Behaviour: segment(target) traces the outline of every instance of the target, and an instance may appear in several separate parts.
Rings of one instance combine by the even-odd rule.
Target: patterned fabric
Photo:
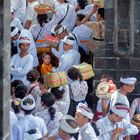
[[[104,21],[100,22],[87,22],[86,25],[91,28],[93,29],[93,38],[100,39],[104,39],[105,37],[105,30]]]
[[[75,81],[70,84],[73,95],[73,97],[74,99],[72,100],[77,101],[81,101],[85,100],[86,96],[88,92],[88,86],[86,81],[81,81],[81,82],[77,80],[78,81]]]

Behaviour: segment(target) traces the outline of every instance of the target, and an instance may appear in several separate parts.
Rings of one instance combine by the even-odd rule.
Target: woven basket
[[[39,4],[35,6],[34,9],[36,12],[36,13],[41,14],[46,14],[50,12],[56,13],[55,12],[53,8],[46,4]]]

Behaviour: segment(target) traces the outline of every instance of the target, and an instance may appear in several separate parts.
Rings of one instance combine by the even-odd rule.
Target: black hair
[[[38,79],[38,82],[42,84],[43,86],[45,82],[44,76],[41,75]]]
[[[77,14],[77,17],[79,21],[82,21],[85,17],[85,15],[81,14]]]
[[[77,2],[79,5],[80,9],[84,9],[88,4],[88,1],[86,0],[77,0]]]
[[[41,96],[41,100],[44,106],[48,107],[49,108],[48,111],[50,114],[51,121],[52,120],[54,120],[56,111],[56,109],[52,107],[55,102],[56,99],[54,95],[53,94],[48,92],[49,93],[46,93]]]
[[[26,132],[26,133],[30,134],[30,135],[38,133],[37,132],[37,130],[36,129],[32,129]],[[36,140],[40,140],[42,139],[38,139]]]
[[[47,23],[48,18],[47,14],[38,14],[37,16],[37,20],[41,27],[43,27],[43,23]]]
[[[69,69],[67,73],[69,78],[75,81],[75,79],[76,81],[79,77],[80,81],[83,81],[83,77],[79,70],[77,68],[73,67]]]
[[[31,82],[33,82],[37,80],[38,80],[38,79],[40,75],[38,71],[36,70],[30,70],[27,74],[27,80]]]
[[[65,90],[64,89],[60,90],[59,87],[54,87],[56,88],[51,88],[51,92],[55,97],[58,101],[59,100],[63,97]]]
[[[104,78],[108,80],[106,81],[112,80],[113,82],[113,78],[109,75],[107,74],[103,74],[101,77],[101,79],[105,79]]]
[[[104,19],[104,8],[98,8],[97,13],[100,14],[103,19]]]
[[[25,110],[22,108],[21,108],[24,112],[25,115],[27,115],[31,114],[34,109],[30,110]]]
[[[27,87],[23,84],[19,84],[15,89],[15,97],[18,98],[23,99],[26,95],[27,91]]]
[[[15,80],[11,82],[11,95],[13,95],[12,88],[16,88],[19,84],[23,84],[24,83],[20,80]]]
[[[20,102],[19,105],[16,105],[14,101],[12,101],[11,107],[12,107],[16,115],[17,114],[20,112],[21,109]]]

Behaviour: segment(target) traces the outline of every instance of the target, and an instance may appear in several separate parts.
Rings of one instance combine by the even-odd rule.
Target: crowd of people
[[[129,140],[132,135],[138,140],[140,140],[139,130],[137,126],[130,122],[135,114],[140,114],[140,97],[134,100],[131,107],[126,95],[134,90],[137,79],[134,77],[120,77],[120,88],[118,89],[110,75],[103,74],[99,83],[105,83],[113,88],[109,91],[110,97],[99,97],[96,110],[93,110],[92,106],[93,102],[89,104],[87,100],[93,79],[86,80],[80,71],[76,66],[84,62],[88,63],[92,65],[91,52],[91,46],[87,46],[91,40],[94,46],[92,49],[98,48],[98,45],[104,41],[104,0],[21,0],[11,0],[11,61],[10,65],[11,77],[11,89],[10,112],[10,140],[90,140]],[[55,87],[47,86],[45,76],[51,73],[58,73],[61,72],[65,72],[68,80],[66,84]],[[43,13],[39,13],[35,8],[39,5],[47,6],[48,10],[44,9]],[[54,42],[49,42],[45,40],[46,36],[56,40]]]

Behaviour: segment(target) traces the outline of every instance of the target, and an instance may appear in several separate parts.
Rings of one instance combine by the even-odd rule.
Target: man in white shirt
[[[79,133],[78,140],[98,140],[98,139],[94,130],[92,126],[91,127],[91,122],[93,118],[93,114],[91,110],[90,110],[86,104],[80,103],[79,103],[77,107],[76,112],[75,119],[77,123],[80,128]]]
[[[73,138],[74,134],[76,134],[78,132],[79,128],[75,120],[72,116],[68,115],[64,116],[64,118],[60,121],[60,125],[58,130],[56,130],[46,138],[49,138],[46,140],[53,140],[51,139],[56,140],[75,140],[74,136]]]
[[[33,39],[32,35],[30,31],[26,29],[22,29],[20,32],[19,29],[16,27],[11,27],[11,36],[10,34],[11,38],[11,42],[12,40],[15,44],[15,47],[16,45],[19,53],[20,51],[18,45],[18,39],[21,37],[26,37],[30,39],[30,46],[28,52],[29,50],[29,52],[33,57],[34,58],[33,67],[37,67],[38,65],[38,61],[36,48],[35,43]]]
[[[26,86],[28,83],[28,82],[26,78],[26,74],[32,69],[33,69],[33,59],[32,55],[28,52],[28,49],[30,45],[30,39],[25,37],[20,37],[19,42],[18,40],[19,44],[20,53],[18,53],[12,56],[10,65],[11,73],[13,77],[12,76],[12,81],[15,80],[21,80]]]
[[[130,93],[134,90],[135,86],[135,84],[137,80],[135,77],[128,77],[122,78],[121,76],[120,81],[121,85],[120,89],[116,90],[113,94],[111,98],[110,107],[110,108],[115,105],[115,104],[119,102],[120,103],[125,103],[127,106],[128,107],[130,108],[130,105],[126,95]],[[130,121],[130,115],[129,112],[125,118],[129,121]]]
[[[36,23],[37,23],[37,14],[34,9],[35,6],[39,4],[37,0],[27,0],[28,4],[26,11],[26,17],[24,25],[25,29],[29,29],[31,26],[32,25]]]
[[[70,33],[69,34],[65,25],[58,25],[60,24],[56,25],[51,29],[51,33],[57,37],[58,37],[60,41],[59,46],[59,51],[58,51],[54,48],[52,48],[52,52],[56,57],[60,59],[60,58],[64,53],[63,47],[64,45],[64,41],[63,41],[66,36],[70,36],[74,38],[75,40],[73,49],[78,51],[78,45],[74,35]]]
[[[29,95],[22,99],[21,103],[21,107],[25,114],[25,115],[22,119],[17,121],[17,123],[13,125],[13,132],[14,140],[23,140],[28,131],[32,129],[39,129],[39,130],[41,133],[43,137],[47,134],[47,130],[44,120],[38,117],[34,117],[32,114],[33,109],[34,111],[35,105],[35,101],[32,95],[30,93]]]
[[[115,105],[111,107],[109,114],[105,117],[101,119],[99,119],[96,123],[98,129],[100,133],[99,139],[102,140],[123,140],[124,138],[125,137],[129,135],[136,135],[138,132],[138,128],[134,125],[130,123],[123,118],[125,118],[127,114],[129,114],[130,109],[124,104],[116,103]]]
[[[69,69],[74,65],[76,65],[80,63],[80,53],[77,51],[73,49],[75,41],[75,39],[71,37],[67,36],[66,36],[63,41],[64,41],[64,45],[63,50],[64,48],[64,53],[61,57],[60,59],[59,66],[55,69],[53,69],[53,72],[67,71]]]

